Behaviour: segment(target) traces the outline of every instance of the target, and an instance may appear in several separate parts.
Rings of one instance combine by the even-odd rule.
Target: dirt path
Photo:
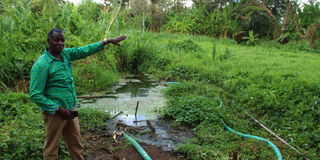
[[[115,142],[112,137],[97,133],[93,133],[92,135],[88,136],[84,136],[85,159],[92,160],[143,160],[136,150],[135,149],[130,143],[123,139],[122,140],[121,138],[119,142]],[[183,156],[177,153],[170,151],[163,151],[151,145],[144,144],[140,144],[148,154],[153,160],[181,160],[185,159]]]

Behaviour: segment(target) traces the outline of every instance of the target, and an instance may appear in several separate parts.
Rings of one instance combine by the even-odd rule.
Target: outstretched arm
[[[102,50],[104,48],[102,47],[106,45],[109,43],[119,46],[121,46],[119,43],[127,38],[127,36],[121,36],[117,38],[106,39],[106,40],[91,44],[81,47],[72,48],[68,48],[64,50],[66,52],[66,56],[68,56],[72,62],[73,61],[79,59],[81,59],[91,55],[97,52]]]
[[[103,46],[107,45],[109,43],[114,44],[112,45],[122,46],[118,43],[121,42],[123,40],[124,40],[128,37],[123,35],[117,38],[105,39],[107,40],[103,41]]]

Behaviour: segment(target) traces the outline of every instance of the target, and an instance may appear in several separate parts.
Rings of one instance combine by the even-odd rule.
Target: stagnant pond
[[[107,121],[107,131],[110,135],[115,130],[119,128],[119,124],[123,124],[126,126],[140,127],[141,129],[130,135],[141,142],[157,146],[164,150],[172,150],[180,143],[184,143],[186,139],[192,136],[191,131],[183,130],[178,130],[172,127],[171,126],[171,122],[159,120],[156,110],[162,109],[165,105],[166,100],[163,94],[163,90],[166,86],[164,84],[144,75],[134,75],[121,78],[118,84],[115,85],[110,91],[103,93],[92,93],[95,95],[105,95],[100,98],[79,98],[81,107],[93,107],[102,111],[110,112],[112,116],[119,115],[114,119]],[[150,124],[155,130],[153,133],[149,132]],[[135,116],[136,108],[137,110],[137,116]]]

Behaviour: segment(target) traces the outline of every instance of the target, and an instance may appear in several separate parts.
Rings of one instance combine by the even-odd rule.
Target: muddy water
[[[122,111],[124,113],[117,117],[127,122],[125,124],[133,125],[132,123],[135,118],[135,112],[138,100],[139,102],[137,113],[138,120],[144,120],[146,119],[153,120],[157,118],[157,114],[155,112],[156,109],[165,106],[165,99],[162,93],[162,89],[166,87],[164,86],[154,80],[144,76],[138,75],[134,76],[126,77],[121,78],[118,84],[112,88],[111,92],[108,93],[109,98],[99,98],[92,100],[80,100],[81,107],[84,106],[86,107],[91,106],[103,111],[109,112],[113,115],[115,115]],[[99,95],[104,93],[102,93],[95,93]]]
[[[106,95],[106,98],[84,99],[85,98],[79,99],[81,107],[93,107],[103,111],[110,112],[113,116],[119,114],[115,119],[109,120],[107,122],[107,130],[108,134],[112,134],[114,130],[119,130],[119,124],[124,124],[128,126],[138,127],[142,130],[129,131],[124,127],[127,131],[126,133],[139,141],[156,146],[164,150],[173,150],[179,143],[184,143],[186,139],[192,136],[191,131],[185,130],[178,130],[172,127],[170,122],[159,120],[156,112],[155,111],[165,106],[165,102],[166,100],[162,92],[166,86],[159,82],[143,75],[133,75],[135,76],[122,77],[117,85],[116,85],[109,91],[105,93],[94,93],[94,95]],[[151,132],[150,125],[155,128],[155,132]],[[137,107],[137,117],[134,115]],[[146,120],[149,120],[149,126],[146,121]],[[118,113],[123,112],[122,115]]]

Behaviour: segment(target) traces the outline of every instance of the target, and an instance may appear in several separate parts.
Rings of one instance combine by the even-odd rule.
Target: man
[[[48,40],[47,38],[48,47],[34,64],[31,70],[30,81],[30,95],[32,100],[40,106],[44,116],[46,137],[45,138],[43,156],[45,160],[58,159],[58,153],[60,138],[62,135],[73,160],[83,160],[83,147],[81,143],[80,127],[75,109],[76,101],[76,96],[73,77],[72,79],[72,70],[71,61],[87,57],[103,49],[103,47],[109,43],[120,46],[119,42],[127,38],[126,36],[122,36],[91,44],[86,46],[75,48],[64,48],[64,34],[62,29],[54,28],[48,34]]]

